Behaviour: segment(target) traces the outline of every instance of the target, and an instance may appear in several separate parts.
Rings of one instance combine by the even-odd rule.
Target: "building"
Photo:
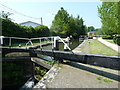
[[[88,31],[88,37],[93,37],[94,35],[94,31],[90,31],[89,33]]]
[[[20,23],[20,25],[26,26],[30,27],[29,26],[35,27],[40,25],[42,25],[31,21],[27,21],[27,22]]]

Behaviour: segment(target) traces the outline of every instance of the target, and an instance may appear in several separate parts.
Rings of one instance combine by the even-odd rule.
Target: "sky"
[[[70,15],[72,14],[75,18],[78,15],[83,18],[84,22],[84,23],[87,27],[90,26],[94,26],[96,28],[100,28],[102,24],[98,14],[98,10],[97,6],[99,6],[103,3],[102,2],[97,0],[98,1],[93,0],[88,2],[88,0],[84,1],[76,1],[78,0],[70,1],[72,0],[62,1],[58,0],[54,1],[46,1],[46,0],[43,2],[44,1],[32,0],[14,0],[1,0],[0,3],[0,11],[3,11],[13,13],[9,16],[12,20],[12,21],[19,24],[20,23],[28,21],[32,21],[40,24],[41,23],[41,19],[40,19],[42,16],[43,24],[49,27],[52,25],[52,21],[53,21],[55,16],[62,6],[69,14]]]

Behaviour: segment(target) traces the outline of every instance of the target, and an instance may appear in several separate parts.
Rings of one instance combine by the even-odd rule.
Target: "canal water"
[[[71,50],[75,49],[82,41],[83,40],[76,39],[72,39],[70,43],[69,44],[69,48],[70,46]],[[64,44],[63,43],[59,43],[59,50],[62,51],[64,50]],[[48,45],[50,46],[46,46],[41,49],[52,50],[52,45]]]
[[[83,40],[76,39],[72,39],[70,43],[69,42],[69,46],[71,50],[75,49],[78,45],[82,43]],[[51,57],[43,55],[38,54],[38,57],[47,61],[52,61],[53,59],[53,57]],[[64,44],[63,43],[59,43],[59,49],[60,51],[64,51]],[[41,49],[48,50],[52,50],[52,45],[49,45],[44,47]]]
[[[12,75],[15,75],[10,73],[10,70],[11,72],[14,72],[12,71],[14,69],[14,67],[16,67],[18,69],[17,66],[19,66],[20,67],[19,70],[16,71],[23,71],[24,74],[24,71],[23,71],[25,69],[21,68],[20,66],[24,67],[22,66],[23,64],[22,65],[17,65],[16,63],[15,65],[17,65],[17,66],[15,66],[12,64],[11,69],[7,70],[8,68],[7,67],[11,67],[7,65],[7,67],[5,68],[6,70],[3,70],[6,71],[7,70],[7,72],[3,72],[4,74],[5,79],[6,79],[5,74],[9,79],[10,79],[9,82],[7,82],[8,83],[12,82],[11,80],[11,78],[9,78],[9,75],[11,75],[12,78],[15,78],[15,80],[13,81],[13,83],[15,83],[16,84],[8,85],[8,87],[4,87],[4,89],[3,90],[9,87],[13,88],[14,87],[14,89],[16,89],[16,90],[19,88],[25,83],[26,80],[29,78],[25,78],[25,79],[23,78],[24,75],[22,73],[19,73],[15,71],[15,74],[17,74],[16,78],[15,77],[12,77]],[[79,41],[78,39],[73,39],[73,40],[71,40],[71,42],[69,43],[69,46],[71,48],[72,51],[74,48],[76,48],[82,41]],[[53,59],[51,57],[45,56],[44,55],[38,55],[41,58],[48,61],[52,61]],[[63,51],[64,50],[64,44],[63,43],[59,43],[59,50]],[[46,50],[52,50],[52,45],[46,46],[42,48]],[[21,81],[19,84],[18,81]],[[8,81],[8,80],[5,80],[5,81]],[[8,73],[10,74],[8,75]],[[26,65],[26,66],[28,66]],[[20,63],[19,63],[20,64]],[[6,65],[6,64],[5,65]],[[20,76],[21,75],[21,76]],[[16,81],[15,81],[16,80]],[[22,81],[21,80],[22,80]],[[5,83],[6,83],[6,82]]]

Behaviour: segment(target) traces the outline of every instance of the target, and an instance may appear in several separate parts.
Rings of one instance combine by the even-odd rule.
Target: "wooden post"
[[[30,49],[29,55],[31,56],[29,57],[37,57],[37,54],[35,53],[33,48],[32,47],[28,49]]]
[[[54,48],[54,37],[51,37],[52,47],[52,51]]]
[[[32,75],[34,78],[35,72],[35,63],[32,63]]]

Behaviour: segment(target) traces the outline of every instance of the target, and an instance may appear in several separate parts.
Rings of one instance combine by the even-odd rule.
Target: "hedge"
[[[120,46],[120,36],[115,36],[113,39],[114,43]]]
[[[102,35],[102,38],[105,39],[113,39],[113,36],[109,35]]]

